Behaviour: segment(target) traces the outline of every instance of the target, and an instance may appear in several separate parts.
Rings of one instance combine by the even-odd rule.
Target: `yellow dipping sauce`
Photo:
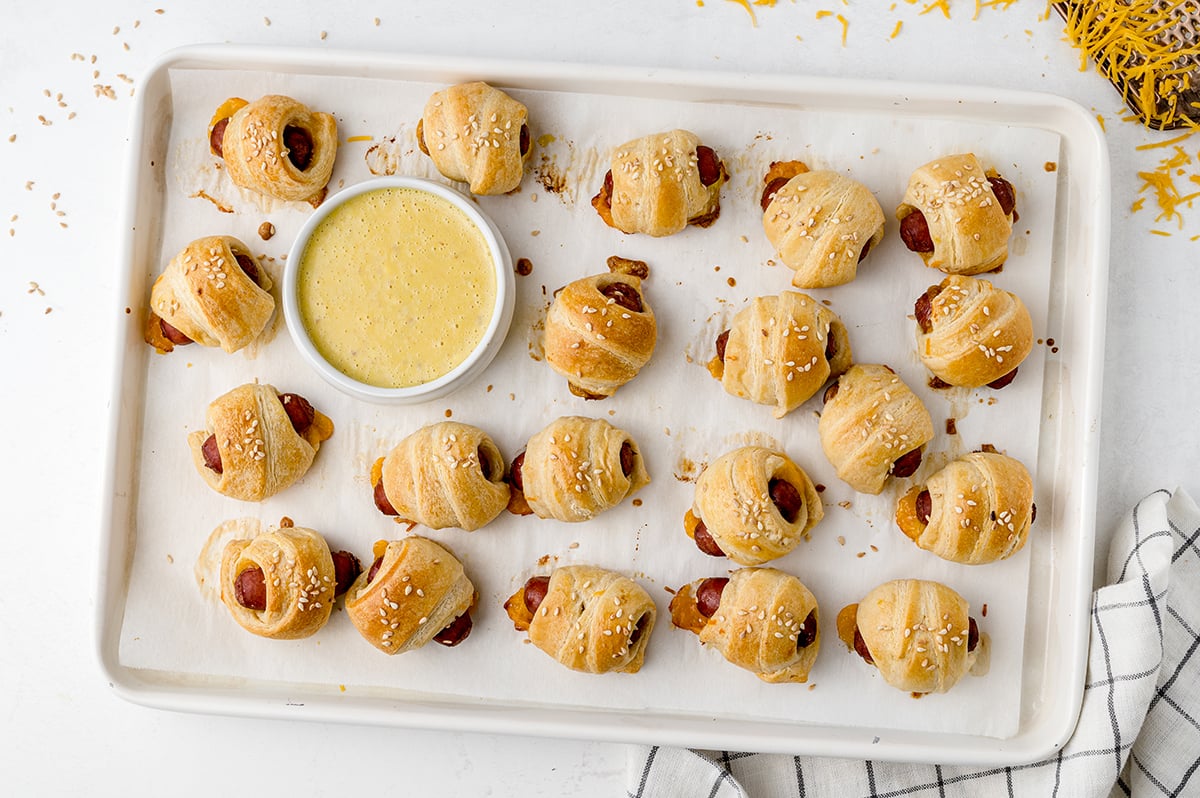
[[[411,188],[384,188],[364,193],[346,201],[316,226],[301,257],[297,280],[297,296],[301,320],[317,350],[332,366],[353,379],[380,388],[410,387],[430,382],[461,364],[481,341],[493,314],[497,291],[494,261],[486,240],[471,219],[447,199]]]

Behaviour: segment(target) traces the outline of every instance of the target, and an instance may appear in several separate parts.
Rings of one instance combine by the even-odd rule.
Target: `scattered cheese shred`
[[[1101,115],[1097,113],[1096,118],[1102,130],[1102,131],[1106,132],[1106,127],[1105,118]]]
[[[935,0],[923,8],[920,14],[923,15],[935,9],[941,10],[946,19],[950,19],[950,10],[946,0]]]
[[[975,0],[975,9],[973,19],[978,19],[982,9],[986,7],[995,7],[1006,10],[1018,0]]]
[[[369,135],[360,135],[347,138],[347,143],[356,142],[360,142],[369,141],[373,140],[373,137]]]
[[[844,48],[846,44],[849,24],[847,19],[841,14],[837,14],[835,18],[841,24],[842,28],[841,43]]]
[[[1170,237],[1172,234],[1169,232],[1153,229],[1149,233],[1153,234],[1166,237]]]
[[[1174,145],[1175,154],[1160,161],[1158,168],[1154,172],[1146,171],[1138,172],[1138,176],[1143,182],[1139,195],[1152,190],[1159,212],[1154,221],[1167,221],[1176,220],[1181,230],[1185,221],[1179,207],[1191,208],[1193,200],[1200,196],[1200,190],[1184,196],[1180,194],[1172,173],[1178,174],[1183,167],[1192,167],[1196,161],[1181,147]],[[1200,182],[1193,176],[1193,182]]]
[[[898,20],[889,38],[894,39],[900,34],[903,24],[903,20]]]
[[[729,2],[733,2],[743,7],[749,14],[753,23],[757,28],[757,21],[753,6],[762,6],[773,7],[777,0],[729,0]]]
[[[1192,130],[1179,136],[1166,140],[1140,145],[1136,147],[1137,151],[1161,148],[1176,144],[1188,138],[1192,135]]]

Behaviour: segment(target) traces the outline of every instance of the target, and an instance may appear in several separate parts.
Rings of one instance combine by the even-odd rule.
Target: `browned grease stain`
[[[727,284],[731,287],[735,287],[737,283],[736,282],[735,278],[731,277],[730,277],[728,278],[727,279]]]
[[[191,195],[192,198],[200,198],[205,199],[212,203],[220,212],[224,213],[233,214],[234,210],[202,190],[198,190],[195,194]]]
[[[707,463],[697,463],[686,457],[681,457],[674,475],[677,481],[684,482],[695,482],[706,467]]]
[[[533,267],[532,261],[528,258],[521,257],[517,259],[515,266],[515,273],[521,276],[527,276],[532,273]]]
[[[399,166],[399,160],[395,151],[396,137],[384,138],[380,143],[370,146],[364,155],[364,160],[370,172],[376,176],[394,175],[397,171]]]
[[[949,435],[957,435],[956,419],[952,417],[946,418],[945,425],[946,433]]]
[[[642,506],[643,502],[641,498],[634,498],[631,503],[634,507],[638,507]]]
[[[546,192],[560,196],[566,193],[569,188],[567,178],[559,169],[556,163],[550,156],[542,154],[538,165],[533,171],[534,177]]]
[[[1056,162],[1051,161],[1047,161],[1044,165],[1045,172],[1054,172],[1057,170],[1057,166]]]

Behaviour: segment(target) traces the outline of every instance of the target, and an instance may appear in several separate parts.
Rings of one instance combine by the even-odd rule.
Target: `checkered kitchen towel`
[[[637,747],[631,751],[627,779],[628,797],[661,798],[665,796],[723,798],[932,798],[936,796],[1060,796],[1064,798],[1118,796],[1200,796],[1200,655],[1194,655],[1200,645],[1200,510],[1186,494],[1159,490],[1140,501],[1115,535],[1109,553],[1108,583],[1094,593],[1088,675],[1079,724],[1065,747],[1053,758],[1026,765],[980,769],[664,748]]]

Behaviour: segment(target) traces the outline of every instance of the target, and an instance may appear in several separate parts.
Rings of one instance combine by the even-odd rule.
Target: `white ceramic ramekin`
[[[503,344],[512,320],[515,297],[515,285],[511,256],[499,231],[491,220],[472,202],[451,188],[429,180],[411,177],[382,177],[357,184],[327,199],[304,224],[292,245],[283,273],[282,285],[284,318],[290,335],[304,359],[329,383],[350,396],[370,402],[396,404],[415,404],[445,396],[471,381],[489,365]],[[429,382],[407,387],[391,388],[374,386],[350,377],[333,366],[318,350],[303,322],[299,308],[298,282],[303,255],[313,232],[322,221],[348,200],[368,192],[395,188],[412,189],[429,193],[446,200],[465,214],[479,230],[487,244],[495,271],[496,297],[489,323],[480,341],[464,360],[448,372]]]

